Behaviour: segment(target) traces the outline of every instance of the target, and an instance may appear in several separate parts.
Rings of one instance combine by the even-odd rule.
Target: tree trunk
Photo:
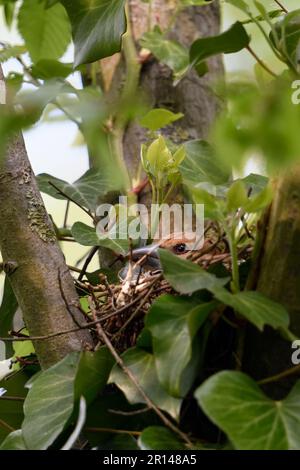
[[[278,179],[276,183],[274,200],[271,209],[265,240],[259,262],[260,269],[257,278],[257,289],[264,294],[285,306],[290,315],[290,329],[296,336],[300,337],[300,232],[300,167],[299,165]],[[292,366],[291,357],[293,352],[290,342],[283,339],[279,334],[268,327],[262,335],[252,328],[248,331],[245,353],[245,369],[258,379],[277,374]],[[290,378],[268,386],[268,391],[277,399],[285,396],[296,378]]]
[[[58,245],[52,224],[45,209],[27,154],[23,138],[21,134],[14,137],[7,147],[6,154],[2,160],[0,170],[0,244],[4,265],[20,307],[22,311],[25,323],[31,336],[46,336],[58,332],[76,327],[76,322],[83,322],[83,316],[78,307],[79,301],[70,272],[65,263],[63,255]],[[58,336],[51,339],[34,341],[35,349],[42,368],[47,368],[63,358],[68,352],[81,350],[92,343],[91,338],[86,329],[75,333]],[[0,68],[0,85],[4,86],[4,78]]]
[[[164,132],[172,141],[179,144],[189,139],[206,138],[220,106],[219,101],[210,88],[213,82],[223,75],[223,63],[220,55],[209,60],[209,73],[200,79],[195,70],[191,70],[178,84],[174,85],[171,69],[152,58],[141,67],[140,86],[143,93],[151,106],[157,108],[165,108],[175,112],[180,112],[184,114],[183,118],[166,128]],[[178,16],[169,34],[169,38],[178,41],[188,48],[195,39],[201,36],[210,36],[220,33],[220,12],[218,2],[214,3],[206,6],[185,8]],[[140,160],[140,144],[147,141],[147,132],[136,123],[132,121],[127,128],[124,137],[124,153],[131,175],[135,176]],[[131,24],[134,38],[138,39],[147,30],[148,24],[147,20],[148,10],[148,4],[135,0],[130,0]],[[152,5],[152,25],[159,24],[163,30],[167,26],[174,11],[174,0],[153,0]]]

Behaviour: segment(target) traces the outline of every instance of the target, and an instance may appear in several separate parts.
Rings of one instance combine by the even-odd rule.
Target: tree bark
[[[53,227],[45,208],[27,155],[23,138],[20,134],[11,139],[0,167],[0,247],[4,263],[13,289],[23,314],[24,320],[31,336],[45,336],[76,327],[76,322],[83,322],[83,316],[78,307],[79,301],[70,272],[66,265],[63,255],[58,245]],[[42,368],[47,368],[63,358],[67,354],[72,351],[77,351],[93,344],[90,335],[85,329],[71,334],[67,334],[44,340],[34,341],[35,349]],[[4,88],[4,78],[0,68],[0,83]]]
[[[213,82],[222,77],[224,72],[222,57],[218,56],[208,60],[209,72],[203,77],[199,77],[195,70],[191,70],[178,84],[174,85],[171,69],[152,58],[142,66],[140,80],[140,87],[151,107],[168,109],[174,112],[180,112],[184,114],[183,118],[166,128],[163,133],[174,142],[179,144],[184,141],[191,139],[206,138],[213,122],[220,107],[220,102],[211,89]],[[178,41],[188,48],[198,37],[220,34],[220,10],[218,1],[206,6],[185,8],[178,16],[169,34],[169,38]],[[131,175],[135,176],[140,160],[140,147],[142,142],[147,142],[148,138],[146,130],[140,127],[136,122],[132,122],[127,127],[124,138],[124,154],[126,162],[130,170]],[[148,4],[135,0],[130,1],[131,24],[134,38],[138,40],[147,29]],[[162,29],[166,28],[174,11],[174,0],[154,0],[152,4],[152,26],[158,23]]]
[[[300,166],[298,165],[277,180],[275,184],[275,194],[271,209],[265,240],[259,262],[260,269],[257,279],[257,289],[264,294],[285,306],[290,316],[290,329],[296,336],[300,338],[300,232]],[[277,374],[292,366],[291,357],[293,352],[290,342],[286,340],[277,332],[267,327],[262,335],[250,327],[247,337],[245,352],[244,368],[252,374],[256,379],[260,379]],[[269,393],[277,399],[286,395],[296,378],[289,378],[271,385],[267,387]]]

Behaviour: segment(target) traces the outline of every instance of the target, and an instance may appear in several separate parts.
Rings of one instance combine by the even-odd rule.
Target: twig
[[[125,411],[110,409],[107,411],[113,414],[124,416],[133,416],[144,413],[150,411],[150,408],[148,407],[144,407],[144,408],[132,411]]]
[[[1,426],[11,432],[15,431],[15,429],[9,425],[9,424],[4,421],[5,420],[0,419],[0,426]]]
[[[86,427],[85,426],[84,431],[89,432],[103,432],[119,434],[127,434],[135,436],[140,436],[141,434],[141,432],[137,431],[123,430],[111,428],[93,427]]]
[[[276,2],[277,4],[282,10],[283,11],[286,13],[288,13],[288,10],[281,4],[282,3],[277,0],[274,0],[275,4]]]
[[[270,383],[279,381],[285,378],[295,374],[300,373],[300,365],[296,365],[296,366],[290,368],[284,371],[273,376],[268,377],[257,382],[260,385],[264,385]]]
[[[277,77],[277,75],[261,60],[253,50],[249,44],[246,48],[254,58],[256,61],[256,62],[260,64],[262,68],[268,72],[268,73],[274,77]]]
[[[60,269],[58,272],[58,281],[60,292],[66,308],[75,324],[80,328],[81,325],[75,317],[74,313],[73,313],[65,295],[63,288]]]
[[[24,335],[20,336],[15,332],[11,332],[11,334],[17,335],[13,338],[9,337],[0,337],[0,341],[6,341],[11,342],[18,341],[16,342],[23,341],[41,341],[51,339],[55,337],[72,333],[76,332],[83,329],[88,329],[97,325],[116,315],[122,313],[134,305],[141,300],[144,296],[144,291],[142,291],[140,295],[136,297],[133,301],[115,311],[108,314],[104,315],[99,319],[95,321],[82,325],[77,328],[73,328],[54,333],[48,335],[40,336],[26,336]]]
[[[63,228],[66,228],[67,227],[67,223],[69,212],[70,204],[70,200],[67,200],[66,208],[65,213],[63,225]]]
[[[1,396],[0,398],[0,402],[2,400],[13,401],[24,402],[25,400],[25,398],[21,397],[5,396]]]
[[[48,185],[49,184],[55,189],[59,192],[58,193],[65,197],[66,199],[72,202],[76,205],[88,215],[95,221],[95,219],[93,215],[90,210],[85,208],[76,201],[62,190],[55,185],[52,181],[48,181]]]
[[[186,444],[190,445],[192,444],[187,435],[175,426],[161,411],[143,390],[136,377],[132,372],[126,365],[113,346],[111,342],[100,324],[97,324],[97,331],[99,336],[107,347],[116,361],[123,371],[133,383],[143,398],[148,407],[151,408],[168,428],[181,437]],[[96,316],[96,309],[91,298],[90,305],[91,310]]]
[[[78,277],[78,281],[82,281],[83,278],[86,273],[88,267],[94,256],[97,252],[99,248],[98,246],[94,247],[93,247],[89,253],[85,261],[79,276]]]

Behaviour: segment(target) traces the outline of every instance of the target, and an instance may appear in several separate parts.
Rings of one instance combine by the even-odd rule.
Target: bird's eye
[[[176,245],[175,245],[173,249],[175,253],[180,254],[185,253],[187,251],[187,247],[185,243],[181,243]]]

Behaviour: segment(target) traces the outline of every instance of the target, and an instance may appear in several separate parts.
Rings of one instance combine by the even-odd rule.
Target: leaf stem
[[[284,6],[285,5],[282,5],[280,1],[276,0],[274,0],[275,4],[276,2],[277,4],[282,10],[283,11],[286,13],[290,13],[288,11]]]
[[[271,75],[274,77],[278,77],[277,76],[257,55],[251,47],[249,44],[246,48],[249,52],[254,58],[259,65]]]

